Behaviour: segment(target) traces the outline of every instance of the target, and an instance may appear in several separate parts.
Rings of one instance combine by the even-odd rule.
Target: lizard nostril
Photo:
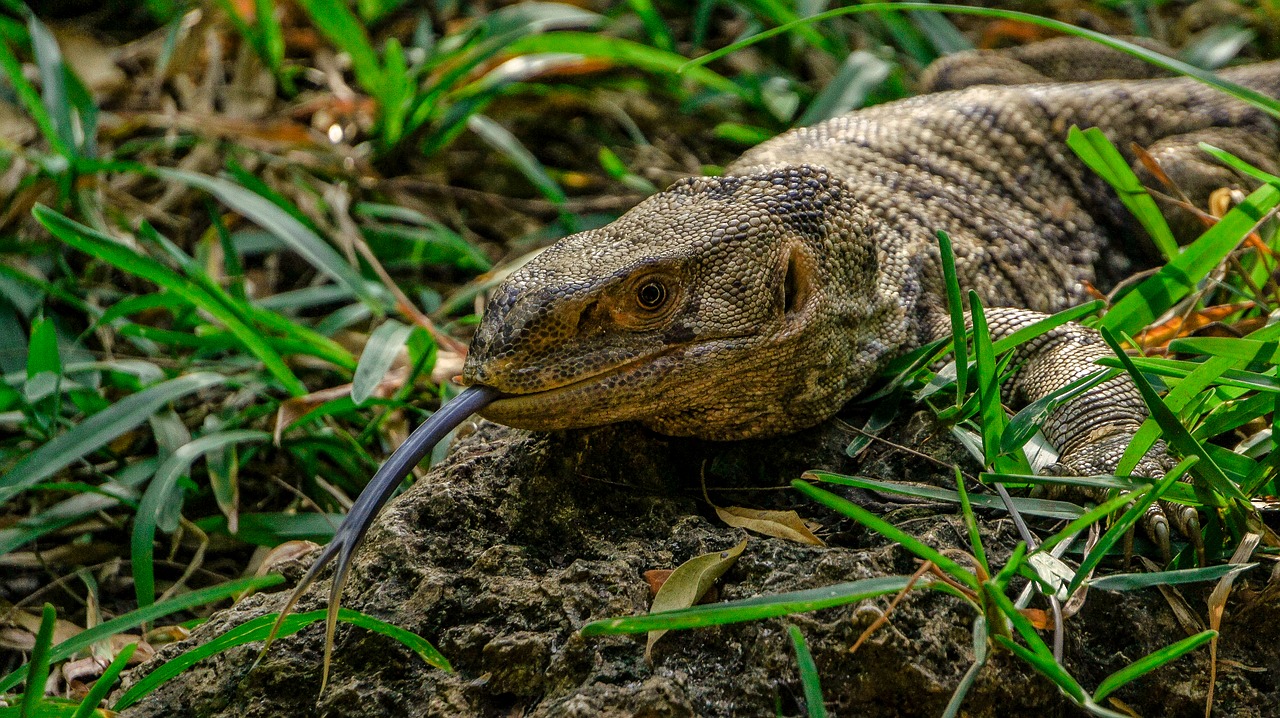
[[[598,301],[593,299],[586,303],[578,314],[576,321],[571,329],[577,329],[585,326],[588,322],[591,313],[595,310],[598,305]]]

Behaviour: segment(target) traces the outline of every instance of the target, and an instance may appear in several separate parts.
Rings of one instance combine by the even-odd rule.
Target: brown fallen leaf
[[[1235,580],[1239,574],[1227,574],[1218,581],[1208,600],[1209,628],[1220,633],[1225,606]],[[1218,661],[1218,633],[1210,641],[1210,651],[1208,685],[1205,703],[1205,718],[1211,717],[1215,692]],[[1260,533],[1248,532],[1241,540],[1228,563],[1233,564],[1242,564],[1248,562],[1254,551],[1263,540],[1264,536]]]
[[[154,656],[155,648],[137,635],[129,634],[114,634],[109,640],[113,657],[119,654],[127,645],[137,644],[134,654],[129,659],[127,665],[132,666],[140,665]]]
[[[1005,46],[1011,43],[1016,44],[1026,44],[1035,42],[1054,36],[1052,31],[1035,25],[1015,20],[995,20],[986,26],[978,43],[978,47],[985,49],[991,49]]]
[[[825,542],[813,534],[806,522],[794,511],[763,510],[738,507],[716,507],[716,511],[721,520],[732,527],[745,529],[769,536],[811,545],[825,546]]]
[[[650,588],[651,596],[656,596],[669,577],[674,571],[674,569],[654,569],[645,572],[643,575]]]
[[[187,628],[177,625],[168,625],[154,628],[148,631],[144,635],[144,641],[148,644],[153,646],[158,645],[164,645],[184,640],[190,636],[190,632]]]
[[[1234,204],[1231,188],[1222,187],[1215,190],[1210,194],[1209,203],[1209,212],[1216,218],[1220,218],[1226,215],[1230,210]]]
[[[730,568],[745,548],[748,540],[744,539],[741,543],[730,549],[696,556],[677,567],[663,582],[652,603],[650,613],[654,613],[691,607],[709,590],[716,580]],[[646,662],[650,661],[653,646],[667,630],[649,631],[645,655]]]
[[[1173,339],[1186,336],[1201,328],[1224,319],[1234,313],[1252,308],[1255,303],[1246,301],[1237,303],[1211,306],[1191,313],[1185,317],[1176,316],[1161,324],[1147,329],[1140,333],[1136,339],[1144,349],[1149,349],[1167,346]]]
[[[466,358],[465,354],[452,351],[441,346],[437,351],[436,362],[432,369],[430,377],[431,381],[437,384],[442,384],[453,381],[462,371]]]
[[[1018,611],[1038,630],[1052,630],[1054,627],[1054,619],[1051,613],[1039,608],[1023,608]]]
[[[283,543],[267,551],[254,572],[254,576],[264,576],[277,569],[280,565],[297,560],[310,553],[320,546],[314,542],[302,540],[291,540]]]
[[[312,410],[329,401],[349,396],[353,385],[349,383],[312,392],[303,396],[291,398],[279,404],[273,436],[274,445],[279,446],[283,432],[293,423]],[[410,367],[404,359],[397,359],[395,364],[373,391],[372,395],[377,398],[387,399],[395,395],[407,379]]]
[[[48,27],[57,41],[65,62],[88,90],[101,100],[102,97],[112,95],[124,89],[128,83],[128,75],[115,63],[116,48],[109,47],[96,37],[73,25],[53,24]]]
[[[0,647],[21,651],[30,651],[34,645],[43,616],[6,605],[0,612]],[[55,624],[53,638],[54,644],[60,643],[80,633],[83,629],[71,621],[58,619]]]

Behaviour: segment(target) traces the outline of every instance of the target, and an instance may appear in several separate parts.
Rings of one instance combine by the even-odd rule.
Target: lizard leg
[[[1112,79],[1145,79],[1168,76],[1167,72],[1132,56],[1083,38],[1068,37],[1049,40],[1001,50],[975,50],[956,53],[941,58],[930,64],[921,77],[920,83],[923,92],[937,92],[987,84],[1010,85],[1107,80]],[[1170,56],[1177,54],[1171,47],[1147,38],[1125,37],[1121,39]]]
[[[1280,174],[1280,140],[1273,131],[1252,127],[1216,127],[1162,139],[1147,148],[1147,152],[1174,187],[1169,187],[1142,161],[1135,161],[1132,168],[1143,184],[1166,195],[1175,195],[1175,199],[1184,198],[1200,210],[1208,209],[1212,193],[1223,188],[1250,191],[1259,185],[1258,181],[1223,164],[1199,147],[1199,143],[1203,142],[1228,152],[1256,167],[1272,174]],[[1187,243],[1204,232],[1206,226],[1194,213],[1167,200],[1164,209],[1171,228],[1180,242]]]
[[[1127,375],[1120,375],[1095,386],[1058,406],[1047,418],[1042,426],[1043,435],[1059,450],[1059,459],[1054,471],[1081,476],[1112,473],[1132,438],[1147,416],[1147,409],[1138,390]],[[1017,370],[1003,389],[1008,401],[1013,405],[1028,404],[1099,370],[1095,360],[1111,355],[1111,351],[1095,331],[1074,323],[1068,323],[1020,346],[1013,360]],[[1145,531],[1167,557],[1169,550],[1170,524],[1181,533],[1195,529],[1196,536],[1186,538],[1199,545],[1198,518],[1191,520],[1180,508],[1156,503],[1142,521]],[[1041,319],[1046,315],[1026,310],[997,308],[987,310],[988,326],[993,339],[999,339]],[[1157,442],[1138,463],[1133,475],[1153,478],[1162,476],[1174,465],[1163,442]]]

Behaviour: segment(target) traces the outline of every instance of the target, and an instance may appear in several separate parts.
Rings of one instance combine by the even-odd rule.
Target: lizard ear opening
[[[810,294],[811,284],[811,269],[798,247],[792,247],[788,257],[783,283],[783,309],[784,315],[789,316],[803,308]]]

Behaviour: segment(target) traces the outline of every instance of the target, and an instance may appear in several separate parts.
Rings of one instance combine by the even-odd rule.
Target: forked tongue
[[[260,661],[299,599],[320,573],[334,558],[338,559],[332,581],[327,612],[321,694],[326,686],[342,591],[350,569],[354,553],[362,543],[373,521],[405,476],[451,431],[468,417],[499,397],[500,393],[490,387],[472,386],[444,405],[415,430],[378,470],[359,496],[328,544],[296,587],[278,617],[255,664]]]

